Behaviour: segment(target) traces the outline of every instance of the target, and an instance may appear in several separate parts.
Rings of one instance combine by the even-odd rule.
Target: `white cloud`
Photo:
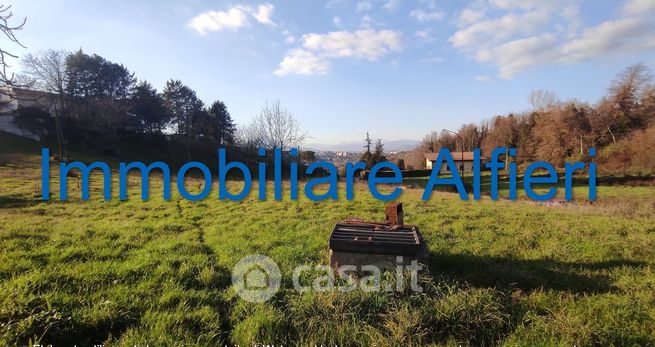
[[[290,74],[311,75],[321,75],[327,73],[331,67],[330,59],[341,58],[351,58],[366,59],[372,61],[392,52],[402,50],[402,36],[399,32],[388,30],[377,31],[373,30],[360,30],[353,32],[343,31],[331,32],[324,34],[311,33],[302,36],[302,48],[298,48],[291,51],[284,57],[278,68],[274,73],[279,76],[285,76]]]
[[[469,8],[465,8],[461,13],[459,19],[461,25],[465,25],[473,23],[478,21],[484,18],[485,12],[482,10],[477,10]]]
[[[280,63],[278,69],[273,73],[278,76],[284,76],[294,74],[309,76],[310,75],[322,75],[326,73],[330,70],[331,65],[326,59],[306,50],[300,49],[294,49],[287,54]]]
[[[356,11],[359,12],[369,11],[372,7],[373,6],[371,1],[369,0],[365,0],[363,1],[359,1],[356,5]]]
[[[363,29],[372,29],[377,26],[381,26],[383,23],[380,22],[368,15],[365,15],[361,18],[360,23],[360,28]]]
[[[533,10],[552,11],[562,6],[562,4],[570,3],[570,0],[550,0],[546,1],[542,0],[490,0],[490,4],[495,7],[499,9],[506,10],[518,9],[527,10]]]
[[[420,22],[437,21],[438,21],[444,18],[445,14],[443,12],[439,11],[432,11],[430,12],[418,9],[419,10],[411,10],[410,15]]]
[[[492,62],[498,66],[501,77],[508,79],[514,77],[517,73],[552,60],[557,58],[557,44],[555,35],[551,34],[543,34],[543,35],[514,40],[507,42],[495,47],[478,51],[476,55],[476,60],[480,62]]]
[[[490,0],[489,3],[493,6],[500,9],[505,9],[505,10],[517,8],[532,8],[534,5],[534,1],[526,0],[528,1],[512,0]]]
[[[342,26],[342,21],[340,17],[336,16],[334,16],[332,22],[333,20],[333,24],[337,27],[341,28]]]
[[[510,13],[499,18],[480,21],[462,29],[454,33],[449,40],[455,48],[465,48],[469,47],[476,48],[481,45],[489,45],[521,33],[531,32],[547,23],[550,17],[547,12],[539,11],[532,11],[520,14]]]
[[[429,8],[433,9],[437,7],[437,1],[435,0],[419,0],[419,4],[420,3],[427,6]]]
[[[419,30],[415,32],[414,36],[419,39],[427,42],[431,42],[435,40],[432,36],[431,34],[431,30],[429,29],[425,29],[423,30]]]
[[[280,33],[285,37],[285,43],[290,44],[295,43],[296,39],[295,35],[294,35],[288,30],[284,30]]]
[[[623,12],[629,15],[637,15],[655,11],[655,1],[651,0],[627,0],[623,8]]]
[[[361,20],[360,23],[360,27],[366,29],[370,29],[373,27],[374,21],[369,15],[364,15]]]
[[[187,25],[201,34],[205,34],[209,31],[221,31],[226,29],[235,30],[248,25],[247,16],[245,12],[237,8],[232,8],[227,11],[210,11],[202,13],[192,19]]]
[[[270,25],[275,25],[271,18],[273,14],[274,8],[275,7],[271,4],[269,3],[265,3],[267,4],[259,5],[257,11],[252,13],[253,17],[259,22],[263,24]]]
[[[226,30],[236,30],[245,27],[249,25],[249,16],[253,17],[260,23],[270,25],[276,24],[271,19],[274,8],[273,5],[267,3],[259,6],[256,10],[249,6],[235,6],[225,11],[209,11],[201,13],[189,21],[188,26],[203,35],[208,32],[212,32]]]
[[[492,78],[490,76],[486,75],[476,75],[475,78],[476,81],[483,83],[491,82],[492,80]]]
[[[442,62],[445,60],[441,57],[437,56],[430,56],[423,58],[418,61],[420,64],[429,65],[437,64]]]
[[[560,61],[568,63],[572,63],[604,55],[613,54],[632,53],[646,50],[654,48],[651,40],[655,33],[655,22],[650,18],[642,17],[644,18],[627,18],[623,19],[606,21],[594,27],[584,29],[580,37],[568,42],[561,47],[561,56]]]
[[[391,51],[400,51],[402,48],[402,37],[400,33],[395,31],[387,30],[376,31],[372,30],[361,30],[353,32],[342,31],[319,34],[314,33],[303,35],[303,48],[318,52],[323,55],[329,57],[348,57],[363,58],[371,60],[375,60]]]
[[[574,5],[570,5],[563,8],[559,15],[567,22],[565,30],[567,36],[570,38],[574,37],[579,29],[582,25],[582,20],[580,12],[579,7]]]
[[[655,11],[655,0],[628,0],[620,7],[616,18],[606,20],[594,26],[584,28],[583,15],[576,1],[555,0],[551,1],[533,0],[489,0],[488,5],[477,2],[462,11],[459,17],[460,30],[456,31],[449,40],[453,47],[482,63],[488,63],[496,65],[501,78],[511,78],[528,69],[548,64],[571,64],[600,58],[626,55],[655,50],[655,24],[650,13]],[[488,14],[497,14],[495,18],[487,18]]]
[[[383,6],[384,9],[388,11],[395,11],[400,6],[401,2],[401,0],[388,0]]]
[[[329,9],[339,8],[344,7],[346,3],[349,0],[330,0],[326,2],[325,7]]]

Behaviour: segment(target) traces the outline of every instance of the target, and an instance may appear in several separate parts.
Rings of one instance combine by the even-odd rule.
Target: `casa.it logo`
[[[424,292],[419,283],[419,273],[425,269],[417,260],[411,260],[408,265],[402,256],[397,256],[395,267],[390,264],[368,264],[360,266],[350,265],[343,265],[335,269],[326,265],[300,265],[294,269],[292,277],[293,289],[300,294],[310,291],[319,292],[335,291],[344,292],[359,290],[367,292],[394,291],[402,292],[406,290],[406,285],[409,284],[409,290],[418,293]],[[276,263],[269,257],[258,254],[243,257],[234,267],[232,271],[232,285],[238,295],[244,300],[255,303],[263,303],[272,298],[279,291],[281,283],[281,273]]]
[[[267,301],[273,297],[280,288],[281,278],[281,273],[276,263],[270,258],[266,256],[258,254],[254,254],[243,258],[235,265],[232,271],[232,284],[238,295],[244,300],[255,303],[262,303]]]

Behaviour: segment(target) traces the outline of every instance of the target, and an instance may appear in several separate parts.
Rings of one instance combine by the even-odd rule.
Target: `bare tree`
[[[528,100],[535,112],[544,112],[549,110],[559,104],[559,100],[556,94],[553,92],[538,89],[532,91],[528,97]]]
[[[426,164],[425,160],[426,158],[423,150],[420,145],[416,148],[404,156],[405,166],[409,169],[424,169]]]
[[[65,107],[65,94],[66,58],[70,53],[62,50],[52,50],[41,51],[36,54],[28,54],[23,57],[21,61],[23,68],[23,73],[32,81],[33,87],[46,92],[55,94],[53,107],[57,137],[59,152],[59,158],[63,158],[65,151],[65,143],[62,126],[60,119]]]
[[[63,50],[51,50],[41,51],[35,54],[29,53],[21,59],[21,64],[23,68],[23,73],[31,78],[34,82],[34,87],[44,91],[64,95],[65,78],[66,68],[66,58],[70,53]]]
[[[11,10],[11,5],[0,5],[0,31],[12,42],[23,48],[27,48],[16,38],[14,31],[21,30],[26,22],[26,17],[19,25],[9,24],[14,14]],[[10,73],[6,70],[11,66],[8,63],[8,58],[17,58],[18,56],[13,54],[2,48],[0,48],[0,66],[1,64],[0,75],[1,83],[10,86],[14,85],[14,72]]]
[[[458,141],[454,134],[442,130],[441,132],[432,131],[425,136],[422,141],[420,147],[425,152],[437,152],[440,148],[444,147],[453,150],[457,149]]]
[[[628,99],[627,101],[632,102],[641,98],[643,91],[647,88],[653,77],[649,68],[643,63],[637,63],[626,68],[621,72],[617,76],[611,83],[609,90],[610,96],[616,99],[616,102],[624,102]]]
[[[468,151],[478,147],[480,147],[481,139],[480,130],[479,132],[478,126],[473,123],[463,124],[457,132],[463,139],[464,145],[464,150]]]
[[[256,151],[260,147],[264,146],[262,140],[259,136],[254,123],[247,125],[239,125],[236,130],[235,135],[235,142],[237,146],[242,148],[249,152]]]
[[[302,144],[308,136],[307,132],[303,129],[298,121],[291,112],[281,106],[279,100],[271,104],[266,103],[262,108],[259,114],[253,118],[253,121],[249,130],[264,146],[270,149],[277,148],[284,150]]]
[[[426,152],[437,152],[439,148],[439,141],[440,137],[438,132],[434,131],[432,131],[426,135],[423,139],[421,145],[423,151]]]
[[[609,88],[609,98],[614,108],[614,118],[618,126],[618,130],[624,132],[643,127],[647,122],[650,115],[639,113],[643,95],[648,89],[653,78],[650,69],[642,63],[629,66],[614,79]]]

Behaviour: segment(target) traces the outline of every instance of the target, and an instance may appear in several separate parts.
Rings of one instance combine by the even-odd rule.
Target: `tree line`
[[[143,135],[160,136],[164,134],[173,134],[180,143],[184,144],[190,157],[192,145],[199,140],[219,146],[233,144],[236,127],[224,102],[217,100],[207,107],[198,97],[195,91],[178,80],[170,79],[160,93],[146,80],[138,81],[134,73],[128,70],[124,65],[112,62],[96,54],[88,54],[80,50],[73,53],[54,50],[25,55],[22,60],[23,72],[26,80],[30,80],[33,88],[49,93],[58,100],[54,111],[55,117],[68,126],[57,131],[85,145],[92,143],[104,143],[115,144],[123,138],[130,135]]]
[[[187,159],[203,154],[215,159],[215,147],[227,147],[231,155],[240,156],[243,162],[256,155],[254,149],[263,147],[267,149],[280,148],[284,151],[302,144],[309,135],[290,111],[281,106],[280,102],[266,103],[250,123],[238,129],[225,103],[219,99],[206,106],[194,90],[179,80],[170,79],[160,93],[149,81],[137,80],[134,73],[122,64],[110,61],[97,54],[87,54],[81,49],[75,52],[52,49],[28,54],[21,58],[22,73],[16,76],[8,71],[8,58],[19,58],[3,48],[0,52],[0,93],[11,100],[17,97],[17,89],[25,91],[22,97],[34,98],[30,101],[52,100],[48,112],[36,107],[19,107],[15,123],[36,133],[45,141],[55,136],[59,159],[70,159],[68,148],[78,146],[85,150],[99,150],[121,156],[119,145],[134,139],[132,148],[158,148],[169,159],[182,149]],[[17,46],[25,48],[14,33],[24,28],[27,19],[13,23],[12,6],[0,5],[0,30],[9,41]],[[314,158],[313,153],[301,153],[300,158]]]
[[[574,100],[562,101],[552,92],[537,90],[531,92],[528,98],[531,109],[524,112],[497,116],[484,120],[478,124],[464,124],[456,132],[463,140],[446,131],[433,131],[425,136],[417,153],[435,152],[443,146],[455,151],[463,150],[467,151],[480,147],[484,156],[489,156],[492,149],[496,147],[515,147],[518,151],[517,162],[524,163],[539,160],[545,160],[561,166],[565,161],[587,159],[587,149],[593,147],[601,149],[599,159],[607,170],[621,168],[628,172],[630,168],[643,171],[655,172],[655,157],[652,150],[655,140],[655,86],[651,72],[644,64],[640,63],[628,67],[617,75],[608,88],[606,95],[594,104]]]
[[[149,81],[137,80],[134,73],[121,64],[110,61],[96,54],[87,54],[81,49],[76,52],[53,50],[27,54],[22,59],[23,75],[18,77],[32,88],[45,92],[57,101],[53,110],[55,132],[62,157],[66,151],[66,145],[79,146],[85,149],[100,149],[120,156],[119,144],[132,138],[146,145],[152,145],[165,139],[183,151],[189,161],[199,150],[208,152],[220,147],[231,148],[234,153],[252,153],[258,147],[287,149],[301,144],[308,136],[292,113],[281,106],[280,102],[266,103],[249,124],[238,129],[225,103],[219,99],[207,105],[199,98],[194,90],[179,80],[169,79],[160,93]],[[20,112],[28,118],[38,118],[37,111],[27,109]],[[42,119],[50,118],[43,114]]]

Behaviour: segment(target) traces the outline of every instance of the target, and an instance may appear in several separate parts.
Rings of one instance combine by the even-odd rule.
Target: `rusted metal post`
[[[403,212],[402,203],[397,203],[391,202],[386,205],[385,210],[386,219],[388,223],[392,226],[401,226],[404,224],[403,217]]]

